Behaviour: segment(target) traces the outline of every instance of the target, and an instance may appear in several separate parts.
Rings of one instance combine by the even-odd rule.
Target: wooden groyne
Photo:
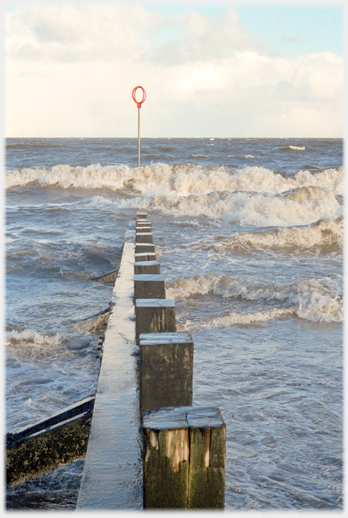
[[[151,225],[145,213],[137,212],[135,239],[129,234],[124,246],[120,268],[113,291],[112,308],[104,343],[104,350],[83,476],[77,506],[77,510],[101,509],[223,509],[225,486],[225,425],[219,409],[193,407],[193,370],[194,344],[190,333],[176,332],[175,301],[166,298],[165,280],[157,260]]]
[[[136,231],[128,231],[125,237],[119,271],[112,273],[111,280],[116,276],[104,341],[101,366],[95,397],[88,398],[46,421],[26,428],[16,434],[8,434],[7,458],[12,461],[11,481],[18,483],[38,475],[85,456],[84,467],[76,510],[202,509],[224,509],[225,482],[226,434],[225,425],[219,408],[193,406],[194,343],[190,333],[176,331],[175,301],[166,298],[165,280],[157,260],[151,225],[145,212],[137,212]],[[59,442],[59,453],[50,462],[45,448],[48,443],[52,453]],[[32,459],[26,474],[22,474],[26,455]]]

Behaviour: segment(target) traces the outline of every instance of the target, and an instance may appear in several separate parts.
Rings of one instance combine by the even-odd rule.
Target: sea
[[[211,138],[142,138],[140,163],[138,167],[137,138],[10,138],[6,140],[5,220],[6,274],[5,385],[6,429],[8,433],[52,415],[65,407],[95,393],[101,361],[98,341],[105,331],[105,315],[111,300],[112,284],[102,284],[98,279],[119,267],[125,232],[135,228],[136,210],[147,210],[166,287],[166,296],[175,300],[177,330],[191,333],[194,343],[193,404],[220,408],[227,430],[225,507],[227,511],[282,510],[339,510],[343,508],[343,201],[344,194],[343,139]],[[84,463],[80,461],[6,491],[6,506],[10,509],[74,510]]]

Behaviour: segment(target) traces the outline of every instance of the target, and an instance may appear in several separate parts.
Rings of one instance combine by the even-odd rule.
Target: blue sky
[[[121,1],[57,2],[40,2],[23,0],[19,3],[8,4],[6,11],[6,136],[58,136],[125,137],[134,135],[136,111],[130,98],[133,87],[140,84],[147,90],[147,100],[143,107],[143,136],[184,137],[343,137],[343,4],[297,3],[194,2],[182,3]]]
[[[280,2],[271,3],[271,2],[248,4],[244,2],[212,5],[200,2],[195,4],[179,4],[173,5],[157,3],[153,4],[144,3],[149,11],[175,15],[192,10],[203,15],[216,18],[232,6],[237,14],[243,27],[257,39],[265,44],[275,53],[294,56],[306,53],[312,53],[330,51],[342,56],[344,47],[343,34],[343,5],[336,4],[332,5],[316,3],[300,3],[292,2],[282,6]]]
[[[305,53],[313,53],[331,51],[343,57],[343,8],[336,6],[332,7],[317,5],[302,7],[295,4],[293,7],[237,7],[236,11],[244,28],[255,36],[268,42],[270,49],[275,52],[294,56]]]
[[[144,2],[143,4],[149,12],[166,14],[171,16],[190,11],[194,11],[204,16],[217,18],[231,6],[238,15],[240,23],[256,39],[268,46],[273,52],[295,56],[304,53],[310,53],[331,51],[343,57],[344,45],[343,29],[344,17],[343,3],[323,4],[319,2],[305,3],[292,2],[291,4],[279,2],[272,2],[258,3],[232,2],[212,5],[206,2],[188,3],[177,2],[173,4],[165,2],[150,3]],[[5,8],[6,13],[14,12],[18,9],[17,4],[6,3]],[[35,3],[27,0],[23,0],[19,5]]]

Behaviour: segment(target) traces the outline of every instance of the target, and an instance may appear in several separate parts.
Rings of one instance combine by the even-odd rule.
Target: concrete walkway
[[[105,336],[103,355],[84,470],[77,505],[77,511],[98,509],[111,510],[141,510],[143,506],[143,485],[139,407],[138,386],[138,347],[135,342],[135,318],[133,301],[134,289],[134,254],[135,250],[134,231],[126,234],[120,267],[112,295],[112,311]]]

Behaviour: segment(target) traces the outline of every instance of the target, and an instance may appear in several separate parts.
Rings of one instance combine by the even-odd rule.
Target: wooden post
[[[136,235],[140,233],[147,233],[152,234],[152,228],[147,226],[139,227],[137,225],[136,230]],[[137,242],[141,242],[143,241],[139,241]]]
[[[138,229],[149,228],[151,232],[152,227],[151,223],[146,220],[137,220],[136,225],[136,230]]]
[[[136,234],[141,233],[152,233],[152,227],[150,226],[137,226],[136,229]]]
[[[153,252],[142,252],[140,253],[136,253],[135,256],[135,264],[136,264],[143,261],[156,261],[156,254]]]
[[[152,232],[138,232],[137,230],[136,235],[136,243],[153,243],[153,236]]]
[[[192,405],[193,358],[194,346],[191,334],[184,332],[179,333],[153,333],[140,335],[140,413],[142,416],[145,412],[163,407],[176,406],[188,406]]]
[[[152,226],[150,221],[147,219],[137,219],[136,222],[136,227],[150,226],[150,227]]]
[[[137,299],[135,302],[136,324],[136,342],[139,346],[139,338],[141,334],[148,333],[175,332],[176,330],[175,313],[175,301],[168,299]]]
[[[146,260],[148,261],[143,261],[135,262],[134,265],[134,273],[137,274],[160,274],[160,263],[156,261],[152,261]]]
[[[203,408],[191,407],[175,407],[163,408],[145,413],[143,420],[144,444],[144,509],[224,509],[225,479],[226,437],[225,425],[219,409],[210,407]]]
[[[136,219],[138,220],[147,219],[147,213],[144,211],[138,211],[136,214]]]
[[[138,274],[134,276],[134,299],[165,299],[166,297],[164,276],[156,274]]]
[[[155,253],[155,245],[152,243],[143,243],[137,242],[135,246],[135,254],[149,252]]]

